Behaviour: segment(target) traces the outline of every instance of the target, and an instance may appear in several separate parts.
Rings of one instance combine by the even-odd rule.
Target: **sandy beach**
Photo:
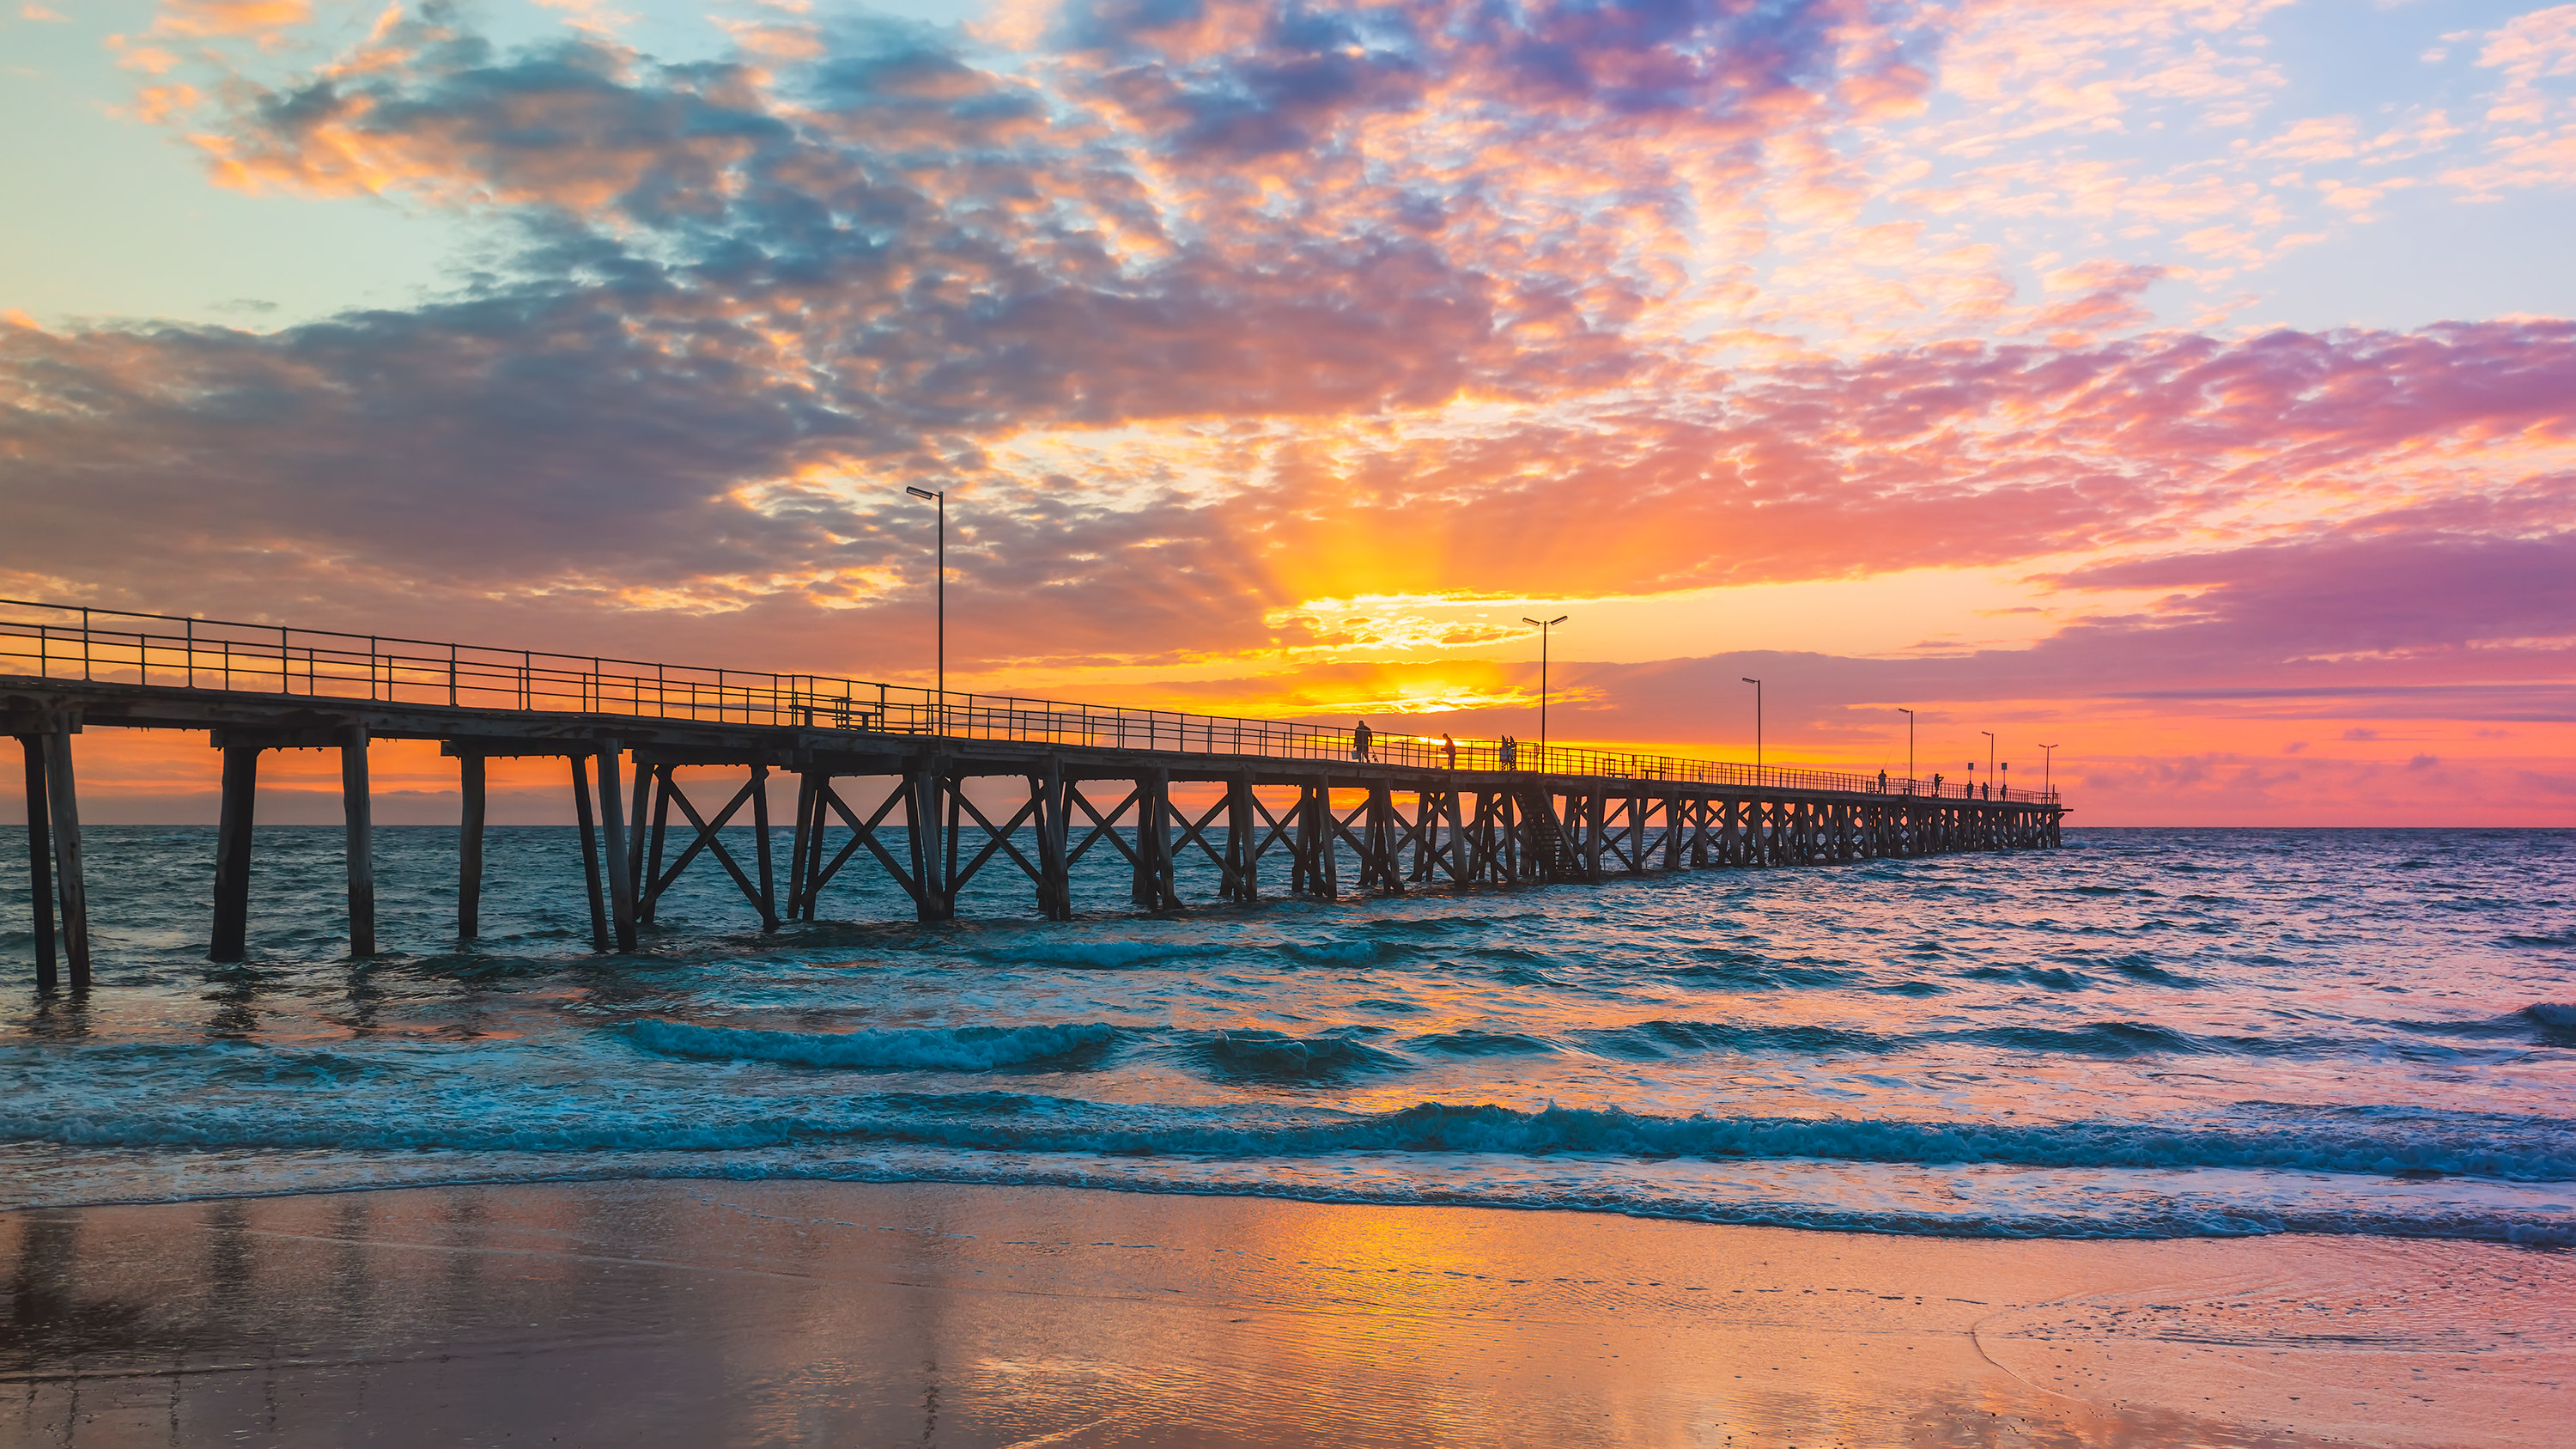
[[[1466,1208],[1355,1206],[1006,1187],[673,1181],[427,1189],[16,1212],[0,1224],[7,1290],[0,1438],[14,1444],[383,1444],[1490,1445],[2309,1444],[2536,1446],[2562,1442],[2576,1402],[2576,1257],[2494,1245],[2298,1237],[2160,1242],[1952,1241]]]

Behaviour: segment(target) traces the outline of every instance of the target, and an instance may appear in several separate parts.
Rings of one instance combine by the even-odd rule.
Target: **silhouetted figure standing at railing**
[[[1883,795],[1887,793],[1887,773],[1883,768],[1878,772],[1876,792]]]
[[[1518,743],[1515,737],[1505,736],[1500,739],[1499,749],[1501,769],[1508,772],[1516,769]]]
[[[1457,757],[1457,745],[1452,736],[1445,731],[1443,737],[1444,767],[1451,770],[1456,769]]]
[[[1352,736],[1353,746],[1353,758],[1357,761],[1369,761],[1371,757],[1371,742],[1374,734],[1364,720],[1356,723]]]

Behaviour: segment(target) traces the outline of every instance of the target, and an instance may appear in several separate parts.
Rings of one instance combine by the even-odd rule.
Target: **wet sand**
[[[0,1214],[0,1443],[77,1445],[196,1444],[1498,1445],[2554,1445],[2576,1433],[2576,1256],[2492,1245],[2323,1238],[2117,1242],[1927,1240],[1462,1208],[1380,1207],[933,1184],[745,1184],[687,1181],[428,1189]]]

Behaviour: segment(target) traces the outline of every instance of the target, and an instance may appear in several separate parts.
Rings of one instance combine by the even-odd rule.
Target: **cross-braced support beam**
[[[661,829],[652,830],[653,850],[642,849],[644,832],[639,830],[629,858],[642,858],[649,873],[644,877],[638,915],[646,922],[656,919],[659,901],[701,853],[712,855],[760,917],[765,932],[779,927],[767,818],[767,765],[751,764],[747,780],[712,817],[702,815],[675,777],[676,766],[668,763],[638,767],[638,800],[644,797],[644,786],[650,785],[654,818],[662,822],[676,806],[695,834],[667,869],[659,868]],[[756,875],[746,869],[725,844],[721,832],[747,805],[752,809]],[[808,798],[800,801],[800,812],[811,806]]]

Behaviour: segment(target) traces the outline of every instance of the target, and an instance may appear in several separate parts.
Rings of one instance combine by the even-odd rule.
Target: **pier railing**
[[[1287,759],[1354,759],[1352,729],[1309,721],[1228,717],[926,689],[827,676],[670,664],[0,599],[0,675],[379,702],[573,713]],[[1764,788],[1805,789],[2054,803],[2057,792],[1994,789],[1798,767],[1762,766],[1592,748],[1457,740],[1380,733],[1370,742],[1369,760],[1408,767],[1515,771]]]

